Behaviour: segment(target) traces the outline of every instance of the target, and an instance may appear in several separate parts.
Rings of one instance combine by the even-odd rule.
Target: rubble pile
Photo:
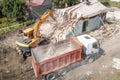
[[[76,25],[75,24],[79,22],[77,21],[83,20],[87,18],[92,17],[104,12],[107,8],[98,1],[94,1],[96,2],[91,2],[91,4],[89,5],[84,4],[86,3],[81,3],[73,6],[62,9],[58,9],[53,12],[53,15],[55,20],[53,20],[50,18],[44,23],[42,24],[40,28],[40,32],[43,36],[52,40],[52,42],[57,42],[63,40],[63,35],[65,35],[69,33],[70,32],[72,32],[74,27],[76,27]]]
[[[106,40],[111,37],[119,33],[120,29],[120,20],[118,21],[116,21],[112,24],[106,24],[102,26],[101,27],[101,28],[90,33],[90,35],[91,35],[97,38],[100,42],[102,44],[104,40]]]
[[[116,69],[120,69],[120,59],[118,58],[113,58],[113,63],[112,67]]]
[[[55,20],[50,19],[52,18],[48,18],[48,20],[43,23],[40,28],[40,33],[45,37],[50,39],[54,42],[57,42],[62,40],[62,38],[63,40],[62,35],[67,33],[72,30],[73,26],[74,23],[78,21],[77,19],[71,18],[67,18],[70,16],[65,16],[65,12],[63,15],[62,13],[58,15],[57,14],[59,13],[55,12],[57,13],[54,13]]]

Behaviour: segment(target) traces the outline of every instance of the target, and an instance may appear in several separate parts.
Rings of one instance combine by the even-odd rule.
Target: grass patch
[[[108,7],[116,7],[120,8],[120,2],[115,2],[108,0],[99,0],[102,4]]]
[[[7,21],[7,18],[5,17],[1,18],[0,19],[0,24]]]
[[[117,72],[117,75],[120,79],[120,72]]]
[[[110,1],[109,3],[111,7],[116,7],[120,8],[120,2],[112,2]]]
[[[22,27],[25,27],[34,23],[36,21],[26,21],[20,24],[19,22],[6,22],[2,24],[0,24],[0,30],[1,28],[0,33],[0,34],[5,33],[10,31],[15,30]],[[1,27],[1,25],[2,25],[2,26]]]
[[[0,24],[0,29],[10,26],[20,24],[17,22],[4,22]]]

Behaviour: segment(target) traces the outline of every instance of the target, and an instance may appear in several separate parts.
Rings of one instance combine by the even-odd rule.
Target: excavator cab
[[[33,32],[33,28],[29,28],[23,31],[24,37],[25,38],[29,38],[30,39],[34,38]]]

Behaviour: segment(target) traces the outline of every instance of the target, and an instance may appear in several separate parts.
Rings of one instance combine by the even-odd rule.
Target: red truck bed
[[[42,46],[35,48],[34,48],[31,50],[32,56],[33,61],[32,62],[33,67],[36,77],[40,76],[41,75],[45,75],[51,72],[58,70],[71,64],[72,63],[73,63],[81,59],[82,48],[82,44],[75,38],[73,37],[71,38],[70,38],[66,40],[61,41],[54,44],[53,44]]]

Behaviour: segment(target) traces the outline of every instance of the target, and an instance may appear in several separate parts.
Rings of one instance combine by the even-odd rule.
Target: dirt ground
[[[120,70],[119,70],[112,68],[113,62],[112,64],[113,60],[114,57],[119,58],[120,58],[120,32],[119,32],[108,38],[104,39],[105,40],[100,42],[102,42],[101,47],[104,51],[105,55],[102,56],[94,62],[90,64],[86,64],[78,67],[74,69],[67,73],[64,77],[65,80],[120,80]],[[18,30],[4,34],[0,35],[0,80],[37,80],[37,79],[34,74],[31,63],[31,58],[29,57],[24,63],[20,62],[20,57],[17,53],[15,49],[15,42],[17,39],[18,34]]]

